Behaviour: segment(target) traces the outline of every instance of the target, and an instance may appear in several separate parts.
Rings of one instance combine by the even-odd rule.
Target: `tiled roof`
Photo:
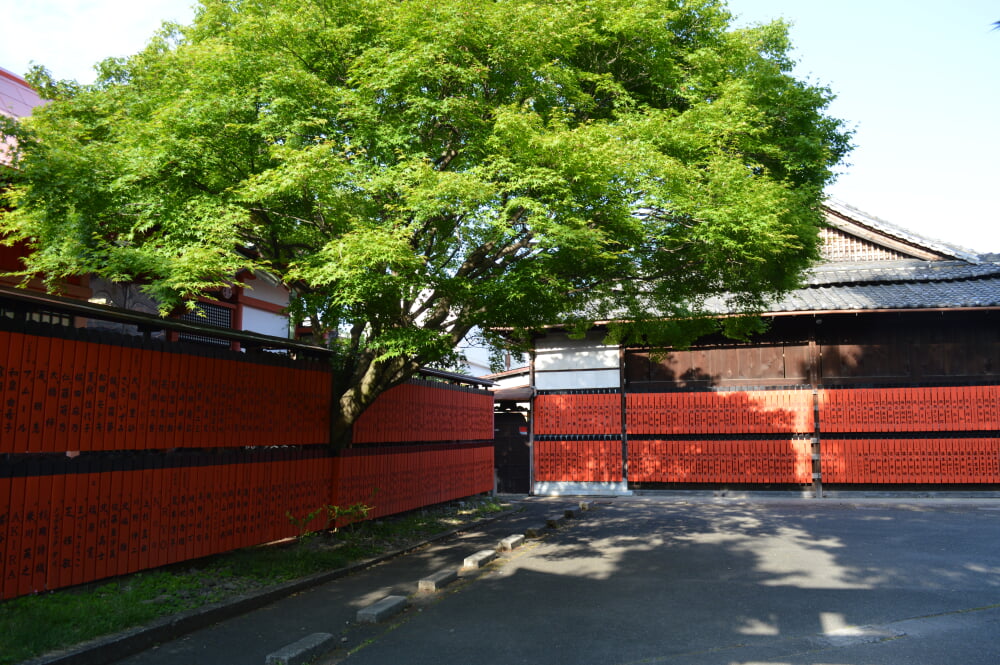
[[[848,233],[855,231],[851,224],[860,226],[875,233],[870,239],[878,244],[878,236],[885,237],[887,243],[899,241],[914,249],[945,260],[903,259],[846,262],[828,261],[815,266],[804,275],[802,287],[787,294],[772,305],[770,311],[774,313],[903,309],[943,309],[989,307],[1000,307],[1000,254],[977,254],[953,245],[924,237],[869,215],[835,200],[827,200],[824,205],[828,212],[827,219],[836,225],[843,222],[842,230]],[[715,302],[714,311],[721,312],[725,309],[720,300]]]
[[[884,261],[850,265],[828,264],[817,266],[807,274],[802,288],[793,291],[773,304],[769,311],[776,313],[902,309],[943,309],[989,307],[1000,307],[1000,262],[990,260],[990,255],[983,255],[980,263],[974,265],[961,261],[922,261],[918,260]]]
[[[878,282],[816,286],[792,291],[769,309],[774,313],[783,312],[847,311],[897,309],[950,309],[1000,306],[1000,269],[994,276],[978,279],[950,281]]]
[[[827,263],[816,266],[807,273],[804,280],[805,286],[826,286],[869,283],[906,282],[922,283],[927,282],[968,280],[1000,275],[1000,263],[983,261],[976,264],[959,261],[894,260],[852,263]]]

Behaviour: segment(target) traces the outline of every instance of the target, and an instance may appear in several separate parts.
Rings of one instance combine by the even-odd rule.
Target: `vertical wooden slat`
[[[52,469],[49,505],[50,517],[50,529],[47,550],[47,566],[44,587],[47,591],[61,587],[60,579],[63,561],[68,565],[70,561],[69,557],[65,558],[64,547],[67,526],[69,521],[65,515],[67,481],[68,475],[65,467]]]

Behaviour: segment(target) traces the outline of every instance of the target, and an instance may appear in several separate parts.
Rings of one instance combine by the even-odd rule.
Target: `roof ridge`
[[[971,250],[957,245],[936,239],[930,238],[889,222],[832,197],[827,197],[822,205],[835,213],[861,226],[924,250],[940,254],[948,255],[958,260],[973,264],[980,264],[981,260],[978,254]]]

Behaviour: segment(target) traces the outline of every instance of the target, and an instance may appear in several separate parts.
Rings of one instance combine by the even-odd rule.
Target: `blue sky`
[[[829,87],[838,96],[830,111],[855,129],[855,149],[829,194],[872,215],[924,235],[977,250],[1000,252],[1000,134],[995,127],[1000,110],[1000,32],[990,29],[1000,18],[1000,4],[994,0],[958,0],[948,3],[926,0],[728,0],[739,23],[757,23],[781,17],[790,22],[798,76]],[[187,22],[193,14],[191,0],[0,0],[5,39],[0,40],[0,66],[23,75],[32,61],[46,65],[56,77],[92,81],[92,65],[106,57],[127,55],[140,49],[164,19]]]

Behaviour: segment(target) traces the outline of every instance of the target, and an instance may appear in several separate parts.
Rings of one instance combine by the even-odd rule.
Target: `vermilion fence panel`
[[[596,393],[547,394],[537,395],[533,407],[534,411],[535,433],[541,435],[621,435],[621,395],[615,391]]]
[[[332,503],[345,508],[359,503],[372,507],[371,517],[378,517],[483,492],[492,489],[493,477],[493,460],[492,445],[474,444],[457,444],[453,445],[407,446],[372,449],[361,448],[348,451],[336,459],[336,469],[332,497]]]
[[[0,473],[0,599],[74,585],[297,534],[286,513],[300,517],[330,503],[359,501],[373,504],[379,516],[490,490],[493,477],[492,414],[491,393],[420,382],[405,386],[373,407],[373,442],[464,442],[460,443],[357,449],[335,459],[326,449],[331,395],[330,369],[316,363],[292,363],[276,357],[190,349],[66,328],[58,336],[30,333],[22,322],[16,330],[0,330],[0,454],[7,456]]]
[[[259,362],[232,352],[227,359],[202,357],[120,344],[105,344],[3,331],[5,345],[0,370],[4,398],[0,415],[0,453],[40,453],[266,445],[304,445],[326,443],[330,395],[329,372],[319,365],[279,366],[279,360],[265,358]],[[483,414],[478,414],[475,425],[485,433]]]
[[[778,434],[811,433],[814,429],[812,392],[808,390],[760,390],[756,391],[718,391],[627,394],[626,402],[628,435]]]
[[[833,389],[819,391],[820,430],[831,433],[865,433],[974,431],[997,430],[1000,426],[997,416],[1000,386],[939,386],[909,388]]]
[[[801,484],[811,482],[811,443],[805,440],[672,441],[652,440],[630,440],[628,445],[629,463],[629,480],[635,482],[690,483],[773,483]]]
[[[534,443],[535,471],[535,480],[542,482],[620,482],[622,478],[622,444],[620,440],[539,440]]]
[[[892,439],[828,440],[823,443],[821,462],[824,482],[850,484],[880,484],[926,483],[937,484],[989,484],[1000,483],[1000,438],[951,438],[947,439]]]
[[[481,390],[466,389],[441,383],[416,381],[397,386],[384,393],[361,417],[355,425],[352,439],[354,444],[491,440],[493,436],[492,408],[493,398],[491,393]]]

